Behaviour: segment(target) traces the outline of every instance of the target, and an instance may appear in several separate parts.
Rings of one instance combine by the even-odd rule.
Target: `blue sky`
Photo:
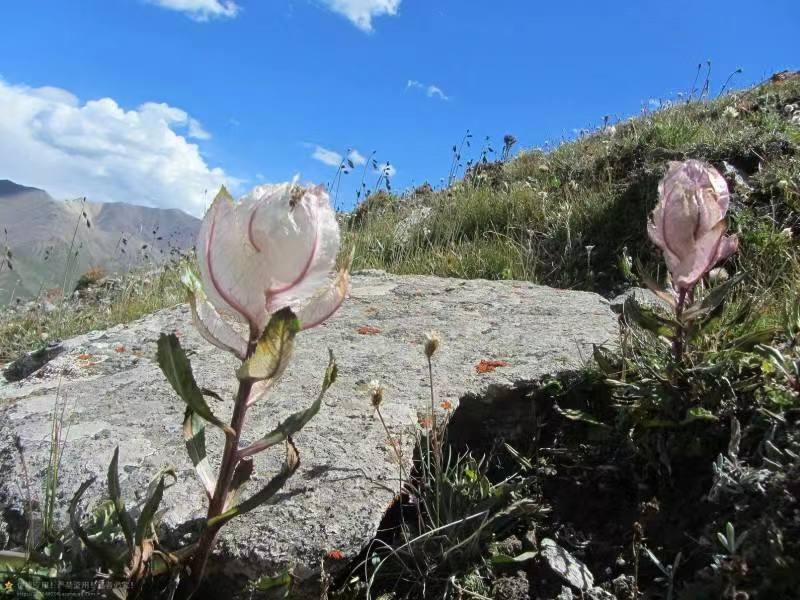
[[[731,71],[744,69],[733,81],[736,88],[762,80],[779,69],[798,68],[800,5],[796,0],[777,0],[756,4],[739,1],[576,1],[544,2],[501,0],[491,3],[468,0],[29,0],[3,2],[0,8],[0,177],[44,188],[60,198],[87,194],[91,200],[119,200],[202,212],[204,191],[225,182],[241,194],[257,183],[284,181],[299,172],[303,181],[329,182],[337,168],[321,161],[352,148],[392,164],[394,189],[447,177],[451,148],[469,127],[475,137],[474,154],[487,134],[498,148],[505,133],[516,135],[520,147],[540,146],[600,123],[604,114],[620,119],[640,111],[651,99],[670,98],[691,87],[698,62],[712,61],[712,91],[716,92]],[[339,204],[352,205],[361,172],[344,177]],[[379,176],[367,169],[368,184]]]

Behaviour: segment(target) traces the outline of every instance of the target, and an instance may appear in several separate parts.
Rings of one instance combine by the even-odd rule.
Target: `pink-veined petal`
[[[250,245],[243,227],[240,215],[242,204],[236,205],[231,197],[223,187],[203,219],[198,241],[197,254],[204,289],[210,302],[222,313],[250,324],[263,322],[263,297],[252,281],[252,256],[257,253]]]
[[[696,243],[694,252],[682,261],[679,274],[673,273],[673,277],[678,288],[688,289],[692,286],[709,270],[713,267],[721,241],[726,230],[726,225],[725,221],[720,221],[712,230],[705,233]]]
[[[349,292],[349,273],[347,269],[341,269],[333,280],[298,311],[298,316],[301,326],[301,330],[309,329],[318,325],[333,315],[339,308]]]
[[[241,360],[245,358],[247,350],[247,341],[240,335],[225,321],[208,301],[191,294],[190,301],[192,312],[193,322],[200,335],[210,343],[219,348],[231,352]]]

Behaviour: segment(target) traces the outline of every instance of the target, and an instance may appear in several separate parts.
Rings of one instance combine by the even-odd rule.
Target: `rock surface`
[[[392,276],[376,270],[354,275],[351,297],[332,320],[299,336],[293,361],[271,396],[252,409],[244,442],[253,440],[293,412],[311,404],[319,389],[330,347],[336,353],[340,377],[328,393],[320,414],[295,437],[302,463],[275,505],[264,507],[225,526],[217,552],[228,573],[261,576],[291,565],[296,575],[313,591],[321,558],[330,550],[339,550],[345,558],[353,558],[372,537],[398,486],[398,465],[370,405],[366,383],[379,378],[387,389],[382,411],[394,436],[402,436],[403,457],[411,459],[415,428],[429,401],[428,374],[422,348],[424,331],[438,329],[443,342],[433,361],[437,402],[455,408],[463,394],[483,394],[491,387],[508,387],[581,366],[591,354],[591,345],[614,341],[617,322],[606,301],[596,294],[551,289],[522,282],[467,281],[417,276]],[[165,494],[162,540],[185,541],[195,534],[205,511],[205,499],[184,449],[180,427],[184,408],[154,362],[156,340],[161,332],[177,332],[192,361],[197,382],[229,399],[235,388],[234,359],[204,342],[192,327],[188,307],[181,305],[102,332],[93,332],[65,341],[65,352],[23,382],[0,384],[0,507],[7,523],[18,523],[23,512],[21,473],[13,438],[20,435],[35,497],[41,489],[48,458],[52,411],[57,398],[66,408],[67,441],[60,470],[58,513],[65,524],[64,510],[78,486],[93,475],[98,479],[86,495],[89,504],[104,496],[106,471],[115,446],[119,445],[122,487],[128,506],[141,497],[149,481],[163,466],[175,467],[179,479]],[[256,457],[256,477],[248,489],[252,492],[280,467],[284,451],[276,449]],[[212,465],[221,452],[221,438],[207,429]],[[217,402],[212,407],[223,419],[229,416],[230,402]],[[482,373],[475,367],[483,360],[507,363]]]
[[[548,538],[544,538],[540,545],[539,554],[544,561],[550,568],[555,573],[574,588],[578,590],[586,591],[592,588],[594,583],[594,578],[592,574],[586,566],[554,541]]]

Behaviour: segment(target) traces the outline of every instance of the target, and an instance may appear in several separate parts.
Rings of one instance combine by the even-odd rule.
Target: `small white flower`
[[[732,106],[728,106],[723,112],[723,117],[734,119],[739,117],[739,112]]]

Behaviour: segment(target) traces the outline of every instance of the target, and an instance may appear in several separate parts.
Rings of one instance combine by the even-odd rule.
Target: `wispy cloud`
[[[199,121],[193,118],[189,117],[188,120],[188,127],[187,136],[191,138],[202,140],[207,140],[212,138],[211,134],[205,130]]]
[[[342,155],[335,151],[323,147],[319,145],[313,145],[314,150],[311,155],[312,158],[327,165],[338,167],[341,163],[343,158]]]
[[[321,0],[324,5],[334,12],[342,15],[362,31],[369,32],[373,31],[372,20],[377,17],[384,16],[393,16],[397,15],[401,0]]]
[[[237,188],[241,182],[227,174],[222,168],[209,166],[197,145],[187,138],[207,139],[210,135],[186,111],[164,103],[148,102],[134,109],[125,109],[109,97],[83,102],[67,90],[53,87],[34,88],[6,83],[0,78],[0,173],[11,179],[42,187],[57,197],[87,196],[94,201],[116,201],[155,206],[179,208],[198,215],[204,211],[204,191],[214,192],[223,184]]]
[[[310,157],[329,166],[339,167],[346,158],[354,166],[364,165],[368,160],[356,149],[349,149],[345,157],[340,153],[317,144],[305,143],[304,145],[313,150]]]
[[[427,84],[414,80],[408,80],[406,87],[406,90],[413,89],[423,91],[428,98],[437,98],[441,100],[447,101],[451,100],[450,96],[446,95],[440,87],[432,84]]]
[[[362,165],[366,163],[366,158],[362,155],[356,149],[352,149],[348,155],[348,159],[356,166]]]
[[[195,21],[204,22],[214,18],[233,18],[239,13],[240,8],[234,0],[144,0],[147,2],[167,9],[184,13]]]

